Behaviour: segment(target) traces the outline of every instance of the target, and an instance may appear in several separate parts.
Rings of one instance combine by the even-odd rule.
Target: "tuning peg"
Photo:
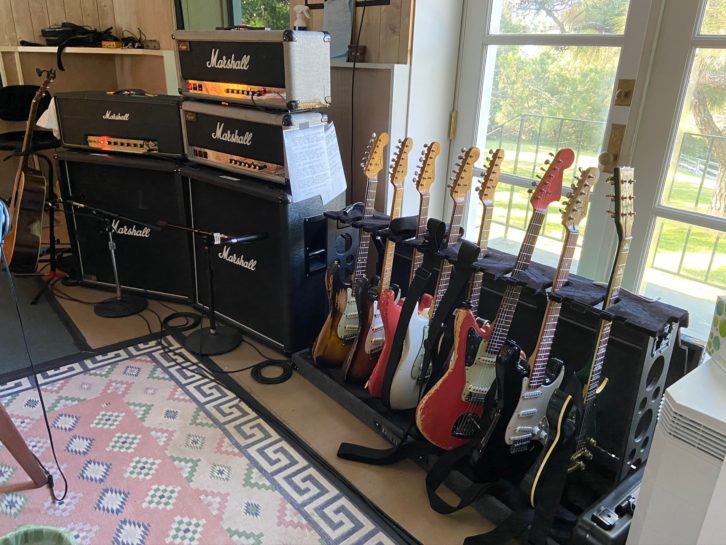
[[[578,169],[577,169],[579,173],[585,172],[583,171],[585,170],[581,167],[578,167]]]
[[[578,199],[574,202],[577,204],[582,204],[582,200]]]
[[[566,195],[566,196],[568,199],[573,198],[571,197],[575,194],[572,192],[568,192]]]
[[[548,159],[544,161],[545,166],[546,165],[548,165],[552,162]]]
[[[614,199],[615,195],[613,194],[606,194],[606,198]]]
[[[612,177],[608,177],[606,181],[608,183],[613,184],[614,182],[614,178]]]
[[[584,188],[590,187],[591,184],[588,182],[584,182],[583,186],[586,187]]]
[[[555,154],[553,152],[549,152],[549,153],[548,155],[552,157],[555,157]]]
[[[577,187],[576,184],[572,183],[571,185],[570,183],[570,188],[574,190]]]
[[[460,150],[460,151],[462,154],[466,152],[467,150],[467,148],[466,147],[462,147]]]
[[[581,180],[581,178],[577,176],[574,176],[574,179],[579,183]]]
[[[614,217],[615,216],[615,212],[611,210],[607,210],[606,213],[612,217]]]
[[[627,197],[629,198],[628,199],[632,201],[635,200],[636,197],[632,195],[631,195]]]
[[[568,201],[566,200],[562,201],[561,200],[561,204],[566,206],[568,203]]]
[[[536,187],[538,184],[539,183],[532,181],[534,182],[531,182],[532,187]]]
[[[566,211],[566,209],[564,208],[560,208],[559,211],[559,213],[564,214]]]
[[[532,189],[527,189],[527,193],[531,194],[535,191]]]
[[[537,174],[536,176],[535,174],[535,178],[539,179],[540,180],[542,179],[541,175]]]
[[[494,150],[493,149],[489,149],[489,152],[488,153],[492,155],[494,154]]]

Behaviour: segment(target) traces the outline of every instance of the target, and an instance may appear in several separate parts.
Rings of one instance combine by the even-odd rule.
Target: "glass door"
[[[566,172],[564,188],[568,188],[579,168],[596,166],[611,123],[629,124],[630,107],[613,107],[615,81],[624,77],[635,78],[640,64],[651,2],[622,0],[473,0],[465,3],[465,11],[456,106],[458,122],[454,150],[475,143],[483,150],[502,147],[506,153],[501,182],[496,195],[490,246],[516,254],[531,213],[528,190],[548,154],[562,147],[572,148],[576,155],[575,165]],[[593,251],[587,260],[587,246],[611,248],[612,238],[610,224],[606,226],[605,187],[599,187],[593,205],[603,207],[603,214],[591,213],[575,257],[574,271],[598,279],[606,277],[607,252]],[[558,207],[551,206],[533,259],[554,266],[559,256],[563,233]],[[481,204],[473,197],[467,209],[466,236],[475,237],[481,217]],[[588,236],[591,229],[601,236]]]
[[[643,220],[634,240],[635,257],[641,265],[629,271],[630,281],[646,296],[688,309],[690,313],[689,335],[703,340],[707,337],[716,296],[726,292],[726,135],[726,0],[703,0],[688,2],[666,2],[633,162],[639,179],[647,182],[640,189],[641,201],[635,209]]]

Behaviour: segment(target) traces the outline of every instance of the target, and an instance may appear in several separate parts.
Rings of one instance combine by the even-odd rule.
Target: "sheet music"
[[[347,185],[344,173],[334,126],[331,122],[329,125],[320,124],[297,129],[290,129],[283,131],[287,167],[293,203],[318,195],[322,198],[323,204],[327,204],[342,192],[346,190]]]

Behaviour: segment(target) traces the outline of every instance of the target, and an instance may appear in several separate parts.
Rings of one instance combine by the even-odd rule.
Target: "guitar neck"
[[[423,237],[426,232],[428,217],[428,212],[430,199],[430,195],[427,193],[420,193],[420,203],[417,228],[416,233],[416,238]],[[412,266],[409,280],[409,284],[413,282],[416,270],[420,267],[423,262],[423,254],[417,250],[414,249],[412,257]]]
[[[431,317],[434,315],[448,287],[453,266],[449,261],[444,259],[442,262],[435,292],[434,300]],[[460,240],[460,225],[463,214],[464,206],[464,202],[455,201],[448,235],[445,247],[450,248]]]
[[[352,280],[354,285],[356,280],[366,275],[370,242],[371,239],[370,234],[361,229],[359,229],[360,237],[359,246],[356,259],[356,265]],[[378,178],[368,178],[365,200],[363,219],[366,220],[372,218],[375,205],[375,200],[378,182]]]
[[[390,287],[391,278],[395,252],[395,242],[389,238],[386,243],[385,251],[379,288],[379,293],[382,293]],[[392,221],[400,217],[403,199],[403,191],[399,188],[395,188],[391,213],[390,217]]]
[[[493,216],[493,206],[490,204],[484,206],[478,241],[478,245],[480,249],[479,257],[482,258],[486,256],[488,249],[488,244]],[[469,294],[469,299],[472,311],[477,316],[478,310],[484,274],[482,271],[477,271],[472,277]]]
[[[530,389],[538,389],[544,381],[546,368],[551,354],[551,348],[559,318],[562,303],[549,299],[533,357],[534,364],[531,368],[529,384]],[[551,288],[553,294],[557,293],[566,283],[570,273],[571,264],[574,254],[579,234],[577,230],[567,230],[564,246]]]
[[[491,354],[496,354],[507,339],[514,314],[518,304],[521,293],[521,286],[509,285],[505,291],[494,321],[492,334],[486,351]],[[528,228],[518,254],[512,274],[526,270],[531,262],[533,253],[546,216],[546,210],[535,209],[529,223]]]
[[[593,407],[597,391],[601,383],[603,366],[610,335],[612,322],[602,318],[597,337],[595,350],[590,368],[588,380],[583,390],[584,396],[584,414],[583,421],[587,423],[589,414]],[[618,299],[630,245],[630,239],[619,240],[616,257],[608,286],[607,294],[603,304],[603,311],[615,303]],[[584,448],[589,431],[583,426],[577,439],[577,452]]]

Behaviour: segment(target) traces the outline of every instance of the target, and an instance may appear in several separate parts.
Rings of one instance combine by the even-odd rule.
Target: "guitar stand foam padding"
[[[558,292],[561,298],[571,304],[577,305],[578,304],[591,307],[600,303],[605,299],[607,292],[606,286],[594,283],[590,280],[576,275],[570,275],[566,284]]]
[[[373,217],[368,219],[358,221],[354,221],[352,224],[353,226],[362,230],[369,233],[378,235],[383,230],[388,228],[390,224],[390,221],[388,217],[380,218]]]
[[[516,260],[514,255],[491,248],[489,248],[485,256],[477,261],[473,266],[474,270],[478,272],[483,272],[488,278],[499,279],[513,270]]]
[[[536,294],[544,294],[553,283],[554,269],[534,262],[526,269],[514,274],[508,278],[509,281],[521,286],[527,287]]]
[[[363,218],[363,203],[357,203],[337,211],[327,211],[323,213],[326,218],[338,221],[343,224],[347,225],[351,225],[362,220]],[[373,210],[372,219],[389,222],[389,216],[383,213]]]
[[[688,311],[673,306],[659,301],[654,301],[634,294],[626,290],[621,290],[618,302],[608,307],[608,311],[613,317],[613,321],[623,321],[652,335],[658,335],[664,331],[668,324],[678,322],[681,327],[688,327]]]

